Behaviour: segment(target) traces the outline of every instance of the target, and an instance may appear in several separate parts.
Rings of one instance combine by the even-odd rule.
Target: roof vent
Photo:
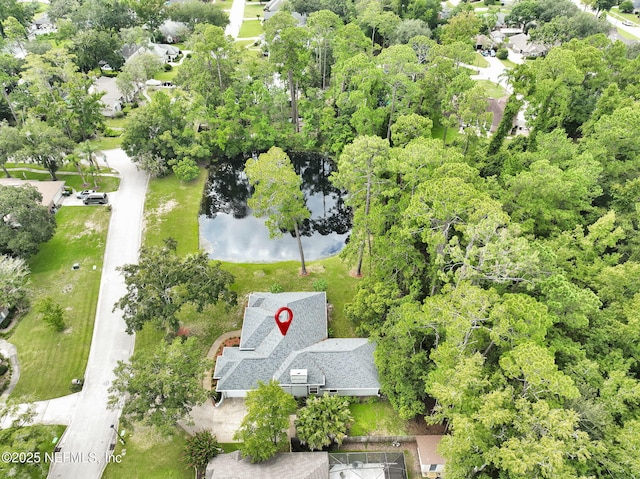
[[[306,384],[307,382],[307,369],[291,369],[290,372],[290,378],[291,384]]]

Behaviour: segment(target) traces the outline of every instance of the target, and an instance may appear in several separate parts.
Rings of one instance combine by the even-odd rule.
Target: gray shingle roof
[[[289,370],[294,369],[307,369],[308,378],[307,383],[322,385],[328,389],[358,389],[379,388],[378,376],[373,360],[374,344],[363,338],[353,339],[329,339],[315,344],[303,350],[292,353],[273,375],[282,384],[289,384]]]
[[[373,358],[375,346],[366,339],[327,339],[326,293],[255,293],[250,296],[245,313],[239,348],[225,348],[222,355],[217,359],[214,375],[218,380],[217,391],[245,390],[255,389],[258,381],[268,382],[273,377],[283,384],[289,384],[289,373],[291,369],[307,369],[307,384],[323,385],[328,389],[368,388],[375,389],[380,388]],[[275,322],[275,311],[284,306],[290,308],[295,316],[285,337],[281,334]]]

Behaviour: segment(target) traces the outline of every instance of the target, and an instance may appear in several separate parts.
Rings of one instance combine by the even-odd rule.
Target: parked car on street
[[[91,194],[96,193],[95,190],[82,190],[82,191],[77,193],[76,197],[79,199],[84,199]]]

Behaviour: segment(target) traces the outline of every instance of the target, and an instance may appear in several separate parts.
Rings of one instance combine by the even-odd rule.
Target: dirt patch
[[[157,445],[164,444],[169,444],[173,438],[171,435],[163,435],[159,434],[151,427],[136,423],[135,425],[134,432],[131,437],[127,439],[129,441],[142,451],[146,451]]]
[[[161,216],[165,215],[171,211],[178,206],[178,202],[174,199],[171,199],[158,206],[158,208],[149,211],[149,215],[157,216]]]
[[[265,272],[262,270],[258,270],[254,272],[254,277],[259,278],[261,278],[265,276]]]
[[[434,425],[430,425],[426,423],[423,416],[419,416],[406,422],[406,428],[409,435],[441,435],[445,434],[445,426],[440,424]]]
[[[73,291],[74,285],[72,284],[66,284],[62,289],[62,293],[65,294],[67,294]]]
[[[104,231],[105,228],[103,224],[99,224],[93,221],[89,220],[85,221],[84,226],[87,231],[94,232],[100,232]]]
[[[216,352],[215,357],[222,355],[223,349],[226,347],[235,347],[239,346],[240,342],[240,337],[234,337],[226,340],[220,345]]]
[[[91,220],[86,220],[83,225],[77,225],[80,231],[76,234],[70,237],[73,239],[79,239],[93,234],[94,233],[99,233],[105,230],[105,226],[95,222]]]
[[[308,265],[306,269],[308,273],[321,273],[325,272],[325,266],[321,264],[311,264],[313,265]]]

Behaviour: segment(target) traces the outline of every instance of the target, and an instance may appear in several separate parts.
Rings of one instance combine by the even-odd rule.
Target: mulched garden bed
[[[226,347],[235,347],[239,346],[240,342],[240,337],[234,337],[226,340],[220,345],[216,352],[215,357],[222,355],[223,349]]]

